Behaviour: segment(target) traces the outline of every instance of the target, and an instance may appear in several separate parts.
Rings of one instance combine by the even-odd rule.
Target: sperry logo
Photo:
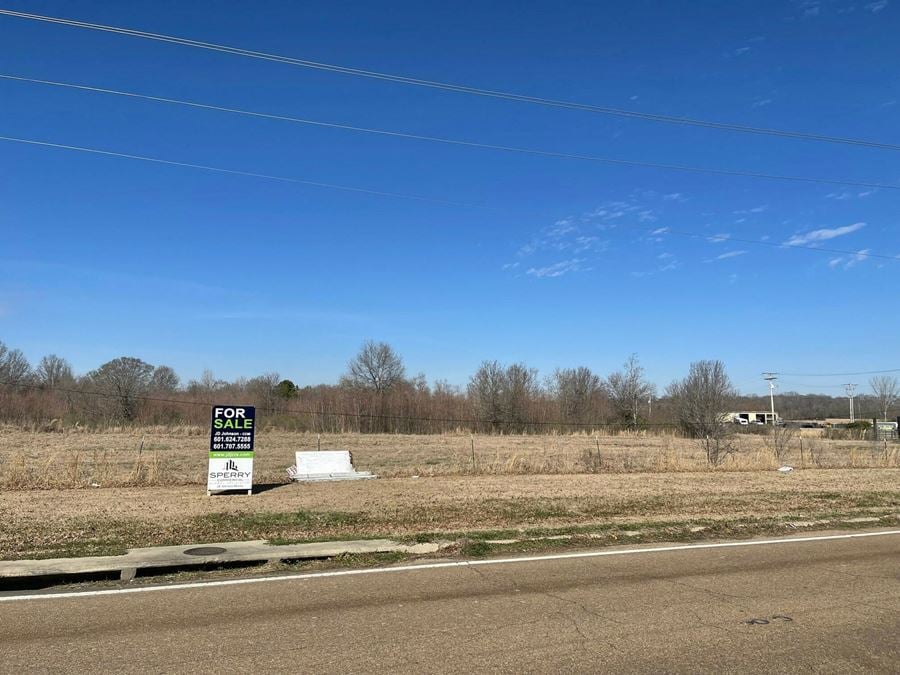
[[[224,479],[241,479],[252,476],[250,471],[241,471],[237,463],[234,459],[227,459],[220,471],[212,471],[208,474],[211,479],[215,479],[219,478]]]

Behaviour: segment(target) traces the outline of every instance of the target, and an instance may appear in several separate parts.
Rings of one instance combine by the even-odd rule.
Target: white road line
[[[65,593],[31,594],[11,596],[0,596],[0,603],[17,601],[62,599],[207,588],[337,577],[406,572],[426,570],[493,565],[531,563],[536,562],[682,551],[790,544],[900,535],[900,530],[832,535],[700,544],[694,544],[628,549],[606,550],[560,554],[496,559],[472,560],[349,570],[343,570],[287,575],[129,588]]]

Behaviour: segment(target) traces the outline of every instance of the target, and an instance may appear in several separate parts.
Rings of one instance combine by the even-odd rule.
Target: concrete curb
[[[433,553],[449,546],[449,542],[428,543],[408,545],[385,539],[341,541],[286,545],[269,545],[266,540],[141,548],[130,549],[125,555],[28,560],[0,561],[0,583],[17,579],[44,577],[75,576],[118,572],[121,580],[131,581],[141,569],[185,568],[220,563],[259,562],[275,562],[291,560],[329,558],[344,554],[399,553],[422,554]]]
[[[141,569],[166,570],[220,564],[248,562],[278,562],[287,560],[324,559],[346,554],[403,553],[418,555],[434,553],[452,546],[457,542],[441,541],[407,545],[388,539],[368,539],[364,540],[337,541],[284,545],[272,545],[263,540],[140,548],[130,549],[125,555],[27,560],[0,561],[0,587],[6,582],[31,578],[77,576],[118,573],[122,581],[131,581]],[[856,525],[881,523],[883,516],[866,516],[836,520],[789,521],[781,524],[787,529],[797,530],[828,525],[838,526],[851,524]],[[536,541],[570,540],[579,537],[602,539],[606,534],[587,533],[578,535],[567,534],[483,540],[488,545],[505,545]],[[623,530],[619,534],[625,538],[636,538],[646,534],[646,530]],[[689,527],[691,534],[707,530],[706,526]]]

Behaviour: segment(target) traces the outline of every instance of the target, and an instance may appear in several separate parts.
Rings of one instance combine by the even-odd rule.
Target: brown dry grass
[[[423,435],[322,435],[321,448],[351,449],[357,467],[387,477],[414,476],[551,474],[710,471],[699,443],[686,439],[637,433],[622,433],[614,436],[562,435],[471,436],[467,434]],[[56,432],[31,432],[9,427],[0,429],[0,488],[27,489],[204,484],[208,444],[206,430],[199,427],[121,429],[93,432],[72,429]],[[886,468],[900,466],[900,446],[796,437],[782,461],[802,468]],[[272,431],[258,434],[255,467],[256,483],[284,482],[294,451],[316,449],[318,441],[316,434]],[[717,470],[736,471],[768,470],[779,466],[767,437],[758,435],[738,436],[739,452]]]
[[[718,470],[707,467],[700,445],[685,439],[637,434],[616,435],[470,436],[465,434],[420,436],[346,434],[321,437],[322,448],[351,449],[358,468],[381,474],[380,480],[348,483],[276,486],[252,496],[207,497],[204,490],[208,443],[205,429],[185,427],[132,430],[35,432],[0,428],[0,558],[117,552],[123,547],[264,538],[297,539],[397,535],[495,528],[550,527],[647,521],[733,520],[737,518],[814,518],[827,513],[874,514],[897,513],[900,502],[897,446],[805,439],[801,458],[797,438],[785,461],[808,469],[785,475],[772,471],[777,465],[766,438],[757,435],[741,437],[742,452]],[[256,485],[284,483],[295,450],[317,448],[315,435],[270,430],[257,438]]]
[[[622,524],[651,521],[708,522],[752,518],[783,518],[812,519],[832,514],[869,515],[896,514],[900,508],[900,471],[893,469],[797,471],[786,475],[771,472],[630,473],[585,475],[445,476],[419,479],[400,478],[326,484],[286,484],[254,495],[207,497],[203,486],[140,487],[78,490],[64,489],[0,492],[3,526],[0,530],[0,558],[85,554],[115,551],[125,547],[266,538],[280,539],[351,538],[363,536],[410,536],[425,532],[447,532],[483,529]]]

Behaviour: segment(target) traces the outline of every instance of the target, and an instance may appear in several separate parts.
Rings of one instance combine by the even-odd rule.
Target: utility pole
[[[774,426],[776,422],[774,400],[775,381],[777,380],[777,374],[773,372],[766,372],[762,374],[764,379],[768,382],[770,395],[770,405],[772,424]]]
[[[652,394],[648,396],[648,421],[652,416],[652,402],[653,398]]]
[[[857,384],[853,383],[848,383],[843,386],[845,386],[847,395],[849,399],[850,407],[850,421],[852,424],[855,420],[854,413],[854,392]]]

